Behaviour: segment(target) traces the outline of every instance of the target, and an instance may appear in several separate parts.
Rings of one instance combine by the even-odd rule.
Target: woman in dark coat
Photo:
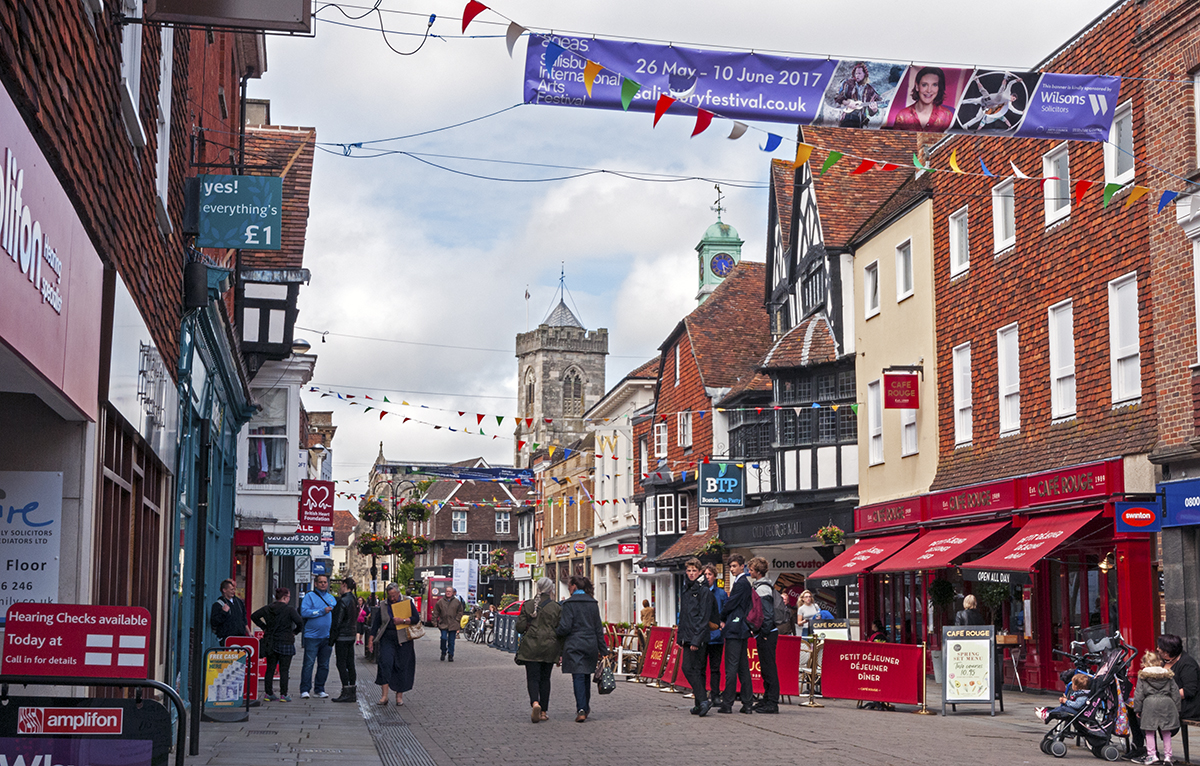
[[[394,583],[387,587],[387,602],[380,604],[373,616],[370,632],[374,639],[374,646],[378,663],[376,682],[381,688],[381,699],[376,703],[381,706],[387,706],[389,689],[395,690],[397,706],[403,705],[403,693],[412,689],[415,675],[415,654],[412,642],[408,637],[407,626],[412,624],[418,615],[416,604],[401,593]],[[408,619],[385,619],[391,614],[389,605],[408,599],[412,617]]]
[[[559,625],[562,609],[552,598],[554,582],[542,576],[536,583],[537,591],[535,597],[524,602],[516,621],[515,630],[521,637],[515,659],[517,664],[525,666],[531,709],[531,720],[534,724],[547,719],[552,669],[561,654],[561,643],[555,631]]]
[[[251,620],[265,631],[260,643],[267,661],[266,676],[266,696],[269,701],[276,701],[273,689],[273,678],[278,667],[281,699],[286,702],[291,701],[288,691],[290,663],[296,652],[295,636],[303,631],[304,623],[296,609],[290,605],[290,589],[281,587],[276,589],[275,594],[276,601],[254,612],[251,616]]]
[[[577,711],[576,722],[584,722],[590,713],[591,675],[595,671],[600,656],[608,654],[602,623],[597,602],[592,596],[592,586],[589,579],[581,575],[570,577],[569,586],[572,595],[561,604],[562,614],[555,634],[565,638],[562,653],[562,672],[572,674]]]
[[[1181,700],[1180,717],[1186,720],[1200,719],[1200,664],[1183,650],[1183,642],[1179,636],[1171,634],[1163,634],[1158,639],[1156,644],[1157,652],[1164,662],[1165,667],[1172,671],[1179,690]]]
[[[963,601],[963,609],[956,613],[954,626],[981,626],[986,624],[986,620],[978,610],[977,598],[972,594],[968,594]]]

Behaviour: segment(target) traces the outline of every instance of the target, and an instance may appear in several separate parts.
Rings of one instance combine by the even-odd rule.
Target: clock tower
[[[718,186],[718,202],[713,208],[717,213],[717,222],[711,225],[695,248],[698,255],[699,269],[699,288],[696,296],[698,303],[703,303],[740,260],[742,241],[733,227],[722,222],[721,215],[723,209]]]

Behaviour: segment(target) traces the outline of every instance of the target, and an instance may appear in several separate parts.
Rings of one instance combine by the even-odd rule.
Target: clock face
[[[712,271],[716,276],[724,278],[729,274],[734,265],[734,260],[728,253],[719,253],[712,258],[710,263],[710,267]]]

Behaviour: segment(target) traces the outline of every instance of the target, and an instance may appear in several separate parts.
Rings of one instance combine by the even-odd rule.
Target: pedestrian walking
[[[275,590],[275,601],[251,614],[251,620],[263,630],[261,644],[266,660],[266,670],[265,687],[267,700],[290,702],[289,689],[290,664],[295,653],[295,636],[303,631],[304,623],[296,609],[290,605],[291,592],[288,588],[280,587]],[[278,669],[280,698],[274,695],[273,681]]]
[[[1182,703],[1181,690],[1175,679],[1175,673],[1164,666],[1164,661],[1157,652],[1146,652],[1142,659],[1142,667],[1138,674],[1138,680],[1133,699],[1133,708],[1139,719],[1140,726],[1145,734],[1146,755],[1133,763],[1153,764],[1158,762],[1156,732],[1162,737],[1163,743],[1162,761],[1167,764],[1173,763],[1172,735],[1178,731],[1181,723],[1179,713]]]
[[[336,665],[341,683],[341,693],[332,702],[356,702],[356,674],[354,650],[357,629],[358,607],[358,600],[355,595],[356,581],[350,577],[344,577],[341,583],[341,592],[333,612],[329,641],[333,645]]]
[[[461,619],[463,615],[463,603],[458,597],[454,587],[446,587],[443,596],[434,607],[434,621],[440,632],[440,660],[444,662],[448,658],[450,662],[454,661],[455,646],[457,633],[461,627]]]
[[[365,599],[359,596],[357,602],[359,611],[357,617],[357,634],[356,645],[360,645],[364,644],[367,625],[368,612]]]
[[[236,589],[235,582],[229,578],[221,582],[219,589],[221,594],[210,610],[210,625],[218,640],[223,645],[226,637],[237,636],[246,636],[250,634],[247,622],[247,610],[244,601],[235,595]]]
[[[313,671],[315,665],[315,696],[325,699],[329,696],[324,689],[329,673],[329,661],[332,649],[328,641],[332,624],[332,612],[337,603],[335,597],[328,592],[328,576],[321,574],[314,578],[314,590],[306,594],[301,603],[300,614],[306,620],[303,641],[304,650],[300,688],[302,698],[310,698],[310,690],[314,689]]]
[[[640,621],[643,626],[647,628],[656,626],[656,612],[654,608],[650,603],[648,599],[643,599],[643,606],[640,613]]]
[[[712,706],[706,688],[706,654],[710,633],[709,625],[715,619],[716,607],[715,600],[702,573],[700,560],[693,558],[685,563],[685,583],[680,598],[680,609],[676,637],[682,656],[682,670],[687,681],[691,685],[696,703],[690,711],[693,715],[706,716]]]
[[[764,689],[763,699],[753,707],[756,713],[778,714],[779,690],[779,679],[776,658],[778,631],[775,619],[776,611],[786,611],[786,606],[780,604],[772,583],[765,578],[770,568],[764,557],[753,557],[749,563],[751,585],[761,600],[763,616],[761,627],[755,636],[761,675]]]
[[[978,609],[978,604],[976,596],[972,594],[968,594],[963,601],[963,609],[956,613],[954,626],[981,626],[986,624],[986,621]]]
[[[562,645],[556,631],[560,623],[562,608],[553,598],[554,582],[543,576],[536,581],[536,595],[523,603],[517,618],[515,629],[521,636],[516,655],[516,663],[525,667],[527,684],[531,708],[531,722],[536,723],[548,719],[548,709],[551,686],[551,676],[553,667],[561,655]]]
[[[706,656],[710,678],[709,689],[711,693],[710,698],[715,704],[721,692],[721,670],[724,648],[724,639],[720,624],[720,614],[729,596],[723,587],[718,586],[718,572],[716,566],[710,563],[704,566],[704,575],[710,591],[714,597],[715,607],[713,618],[710,623],[709,643],[707,647]]]
[[[732,707],[735,697],[740,694],[742,705],[739,712],[746,714],[752,713],[752,688],[747,647],[751,632],[747,619],[751,604],[751,587],[743,556],[735,554],[730,557],[729,568],[734,580],[729,597],[721,612],[722,624],[725,641],[724,655],[725,671],[725,687],[719,713],[729,714],[733,712]]]
[[[394,691],[396,704],[403,706],[403,693],[413,689],[415,674],[415,653],[407,628],[418,620],[418,611],[414,601],[401,593],[395,584],[388,584],[386,592],[386,602],[381,602],[373,617],[371,631],[378,660],[376,682],[381,688],[381,699],[376,703],[381,706],[387,706],[389,690]],[[409,617],[393,617],[392,605],[408,601]]]
[[[581,574],[570,577],[568,585],[571,595],[561,604],[562,612],[556,634],[564,639],[562,654],[562,673],[572,675],[577,712],[575,721],[581,723],[590,715],[591,676],[595,671],[600,657],[608,654],[598,604],[592,595],[592,585],[589,579]]]
[[[367,600],[366,607],[366,614],[364,622],[364,639],[365,643],[364,652],[364,659],[371,660],[375,659],[374,646],[374,636],[370,628],[379,607],[379,600],[372,591]]]

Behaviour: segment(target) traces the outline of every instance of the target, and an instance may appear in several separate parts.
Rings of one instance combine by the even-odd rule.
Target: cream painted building
[[[932,225],[932,202],[927,193],[918,193],[904,206],[870,229],[855,243],[854,258],[857,399],[860,404],[859,461],[858,489],[860,507],[928,492],[938,466],[938,417]],[[906,367],[918,370],[919,409],[884,409],[884,370]]]

